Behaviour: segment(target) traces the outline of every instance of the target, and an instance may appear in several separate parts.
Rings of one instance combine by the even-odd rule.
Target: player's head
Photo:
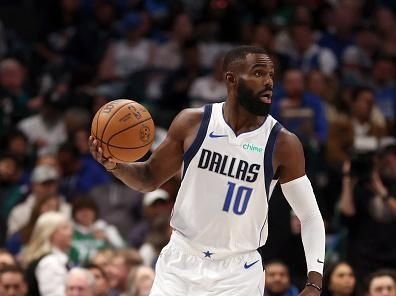
[[[262,48],[251,46],[240,46],[229,51],[224,57],[223,68],[224,75],[227,86],[229,97],[235,97],[241,106],[251,113],[258,116],[266,116],[269,112],[272,100],[272,96],[274,69],[274,65],[270,58]]]

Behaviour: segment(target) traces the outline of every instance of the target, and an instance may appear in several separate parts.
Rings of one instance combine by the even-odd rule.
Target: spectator
[[[143,263],[142,259],[139,254],[135,249],[127,249],[125,250],[120,250],[115,253],[111,260],[111,264],[108,268],[108,273],[110,286],[113,292],[118,292],[120,296],[126,296],[128,292],[128,288],[129,284],[128,275],[135,269]]]
[[[155,276],[154,270],[150,267],[144,266],[139,266],[134,270],[130,272],[129,278],[130,286],[128,295],[131,296],[149,296],[154,280],[154,276]]]
[[[102,185],[96,186],[88,193],[97,205],[100,217],[109,224],[116,226],[123,238],[127,238],[129,233],[142,219],[142,207],[143,193],[134,190],[127,186],[118,179],[112,176],[110,181]]]
[[[333,264],[329,266],[326,270],[324,274],[323,283],[323,289],[322,296],[357,296],[357,287],[355,275],[351,265],[346,262],[342,261]]]
[[[396,275],[394,270],[381,269],[373,273],[368,277],[367,286],[367,290],[366,292],[368,296],[396,296]]]
[[[26,76],[27,69],[16,59],[9,58],[1,61],[0,66],[0,131],[5,131],[9,128],[16,122],[29,115],[38,108],[41,102],[41,98],[30,98],[31,95],[27,89]]]
[[[23,252],[21,259],[25,266],[27,266],[26,273],[29,289],[29,296],[65,295],[65,280],[68,268],[68,252],[70,248],[72,235],[72,226],[67,217],[60,213],[54,212],[48,212],[39,217],[35,225],[31,239]]]
[[[0,295],[5,296],[24,296],[28,295],[27,292],[27,286],[24,275],[23,271],[19,267],[13,266],[10,266],[0,269]]]
[[[385,55],[379,55],[375,60],[372,71],[372,79],[371,84],[375,91],[375,101],[381,111],[384,115],[387,121],[388,126],[392,128],[395,123],[396,111],[396,66],[393,57]]]
[[[72,200],[76,196],[80,194],[84,194],[88,192],[96,186],[104,184],[110,180],[110,176],[91,156],[87,157],[82,157],[77,147],[70,142],[66,142],[59,147],[58,154],[58,160],[61,166],[62,174],[61,184],[60,184],[62,193],[64,193],[68,200]]]
[[[212,74],[201,77],[196,78],[192,83],[191,87],[189,91],[189,95],[192,107],[200,107],[204,105],[209,103],[220,102],[226,98],[227,94],[226,87],[223,80],[223,73],[222,69],[223,59],[223,55],[218,55],[214,61],[212,68]]]
[[[92,264],[89,264],[84,267],[94,276],[95,280],[95,287],[94,296],[110,296],[114,295],[115,296],[115,294],[110,294],[110,290],[108,278],[106,272],[100,267],[96,265]]]
[[[26,171],[30,169],[32,164],[33,158],[29,145],[28,139],[26,135],[21,131],[17,129],[11,129],[6,133],[4,141],[5,141],[4,146],[5,148],[5,153],[14,156],[20,163],[24,165],[24,171],[27,176]]]
[[[152,61],[154,48],[150,41],[144,38],[145,28],[142,15],[137,13],[131,12],[122,19],[122,27],[125,33],[125,39],[110,44],[99,67],[99,80],[105,82],[102,88],[106,93],[112,97],[122,94],[122,89],[125,85],[122,80],[124,80],[134,73],[147,67]],[[106,86],[106,81],[115,81]],[[116,80],[121,80],[117,84]]]
[[[176,70],[182,66],[183,62],[184,47],[186,43],[192,38],[193,32],[193,25],[190,18],[187,14],[182,13],[174,17],[171,29],[167,38],[162,44],[157,45],[155,52],[153,64],[156,67],[167,70],[172,71]]]
[[[143,209],[144,219],[133,228],[130,232],[128,237],[130,245],[139,249],[144,242],[154,222],[158,217],[163,215],[169,217],[170,204],[169,201],[169,193],[162,189],[158,189],[154,191],[145,194],[143,198]]]
[[[27,185],[28,181],[23,171],[22,165],[14,156],[8,155],[0,156],[0,247],[5,240],[7,233],[7,220],[9,219],[9,215],[15,205],[21,202],[28,192],[29,185]]]
[[[6,243],[7,249],[15,256],[17,256],[25,245],[29,242],[36,222],[40,216],[44,213],[52,211],[59,211],[59,197],[55,195],[46,196],[39,200],[37,202],[34,206],[28,222],[18,231],[10,236]]]
[[[169,224],[169,217],[166,215],[161,215],[156,217],[148,233],[145,241],[141,247],[139,248],[139,252],[143,259],[144,265],[150,266],[154,268],[159,255],[161,251],[168,243],[170,239],[171,235],[172,229]]]
[[[329,49],[321,47],[315,44],[312,30],[308,24],[304,23],[296,23],[291,26],[291,36],[293,44],[293,47],[289,48],[287,55],[288,63],[287,63],[289,67],[299,68],[305,74],[312,70],[319,70],[327,76],[331,76],[335,71],[337,67],[337,60],[334,54]]]
[[[269,262],[265,264],[265,294],[263,295],[270,296],[298,296],[298,289],[293,285],[291,283],[288,267],[284,263],[280,261],[275,260]]]
[[[331,122],[329,130],[329,140],[327,144],[327,156],[330,164],[341,166],[343,161],[347,160],[351,151],[372,151],[378,148],[381,138],[386,135],[386,128],[384,118],[376,106],[374,100],[374,93],[372,89],[364,87],[360,87],[353,91],[348,114],[340,114]]]
[[[43,154],[54,153],[60,144],[64,142],[67,136],[65,125],[63,121],[62,114],[63,103],[59,93],[53,92],[55,93],[50,93],[44,96],[42,105],[39,114],[25,118],[18,123],[18,127],[28,138],[31,145],[36,148],[39,155]]]
[[[102,250],[98,250],[98,251],[91,259],[90,264],[93,264],[100,267],[106,274],[108,277],[109,272],[108,272],[111,267],[111,262],[112,258],[114,255],[114,250],[110,249],[104,249]]]
[[[58,189],[59,175],[55,168],[44,165],[40,165],[35,167],[32,174],[31,179],[32,182],[31,193],[24,202],[14,207],[10,214],[8,221],[8,234],[10,235],[16,232],[26,225],[31,215],[33,209],[37,202],[42,199],[49,196],[57,196],[60,206],[59,205],[60,212],[64,213],[66,216],[70,216],[71,210],[70,206],[65,202],[63,197],[59,193]]]
[[[72,214],[73,220],[73,234],[72,247],[76,252],[70,258],[75,264],[88,262],[96,252],[98,250],[110,247],[113,248],[120,248],[125,246],[123,240],[115,227],[99,219],[97,207],[94,201],[86,196],[77,197],[73,202]]]
[[[379,268],[387,267],[391,268],[396,265],[396,254],[394,251],[394,242],[388,238],[396,232],[396,195],[394,185],[396,182],[396,150],[395,146],[388,146],[382,150],[376,158],[376,162],[360,160],[351,166],[347,164],[344,168],[343,186],[339,205],[339,209],[342,215],[342,221],[349,231],[348,238],[348,259],[354,267],[358,279],[365,276]]]
[[[71,269],[68,273],[66,277],[66,287],[65,292],[66,290],[65,296],[95,296],[94,292],[95,290],[95,279],[93,275],[89,271],[85,269],[76,267],[76,268]]]

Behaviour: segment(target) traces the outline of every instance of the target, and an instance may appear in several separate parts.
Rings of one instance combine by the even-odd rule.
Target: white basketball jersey
[[[276,137],[282,127],[270,114],[259,128],[236,136],[234,132],[224,119],[223,112],[223,103],[205,105],[204,114],[196,138],[184,155],[183,170],[183,180],[174,207],[171,220],[172,228],[192,243],[203,248],[209,248],[212,252],[239,253],[255,250],[264,244],[268,236],[267,225],[268,203],[270,196],[277,181],[273,179],[274,173],[272,163],[272,156]]]

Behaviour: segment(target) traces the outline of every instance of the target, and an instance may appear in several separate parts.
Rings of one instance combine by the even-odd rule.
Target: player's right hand
[[[98,145],[98,141],[92,136],[90,136],[89,139],[89,148],[92,155],[94,159],[104,166],[106,170],[111,171],[115,169],[117,165],[118,164],[112,160],[114,159],[110,158],[107,158],[103,156],[103,152],[102,148]]]

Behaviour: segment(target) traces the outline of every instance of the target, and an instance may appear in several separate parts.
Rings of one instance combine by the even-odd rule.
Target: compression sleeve
[[[310,182],[306,175],[301,177],[280,185],[285,197],[301,223],[301,235],[304,248],[308,272],[313,271],[323,274],[323,265],[325,253],[325,232],[323,220],[317,204],[315,196]]]

